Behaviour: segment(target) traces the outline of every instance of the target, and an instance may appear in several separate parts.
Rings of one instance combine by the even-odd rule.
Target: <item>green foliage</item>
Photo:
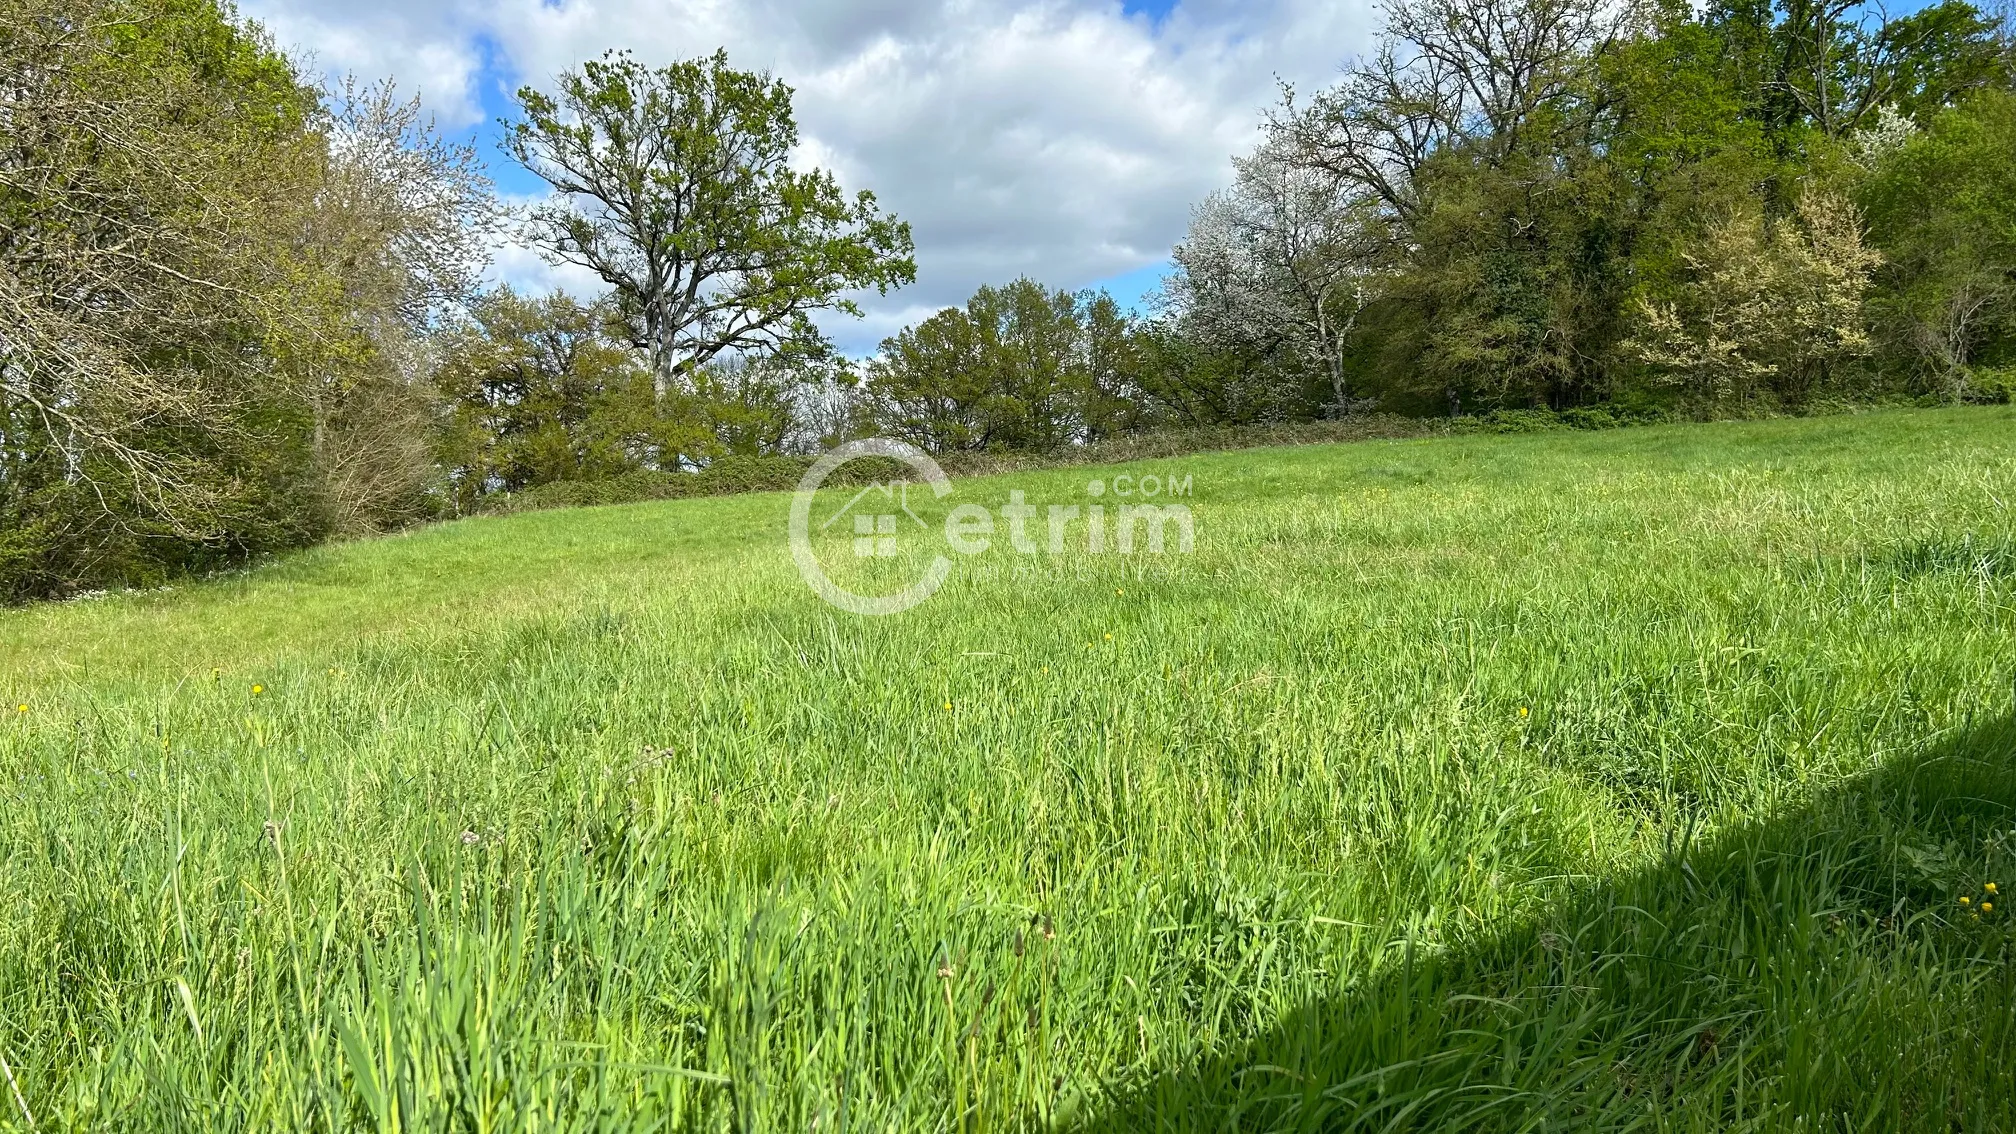
[[[653,469],[637,469],[598,479],[542,482],[526,490],[484,501],[481,511],[502,514],[565,507],[581,507],[795,489],[812,463],[812,458],[780,454],[761,455],[728,455],[691,472],[666,472]],[[844,471],[853,475],[833,477],[834,483],[849,483],[866,475],[865,471],[851,466]]]
[[[117,0],[53,12],[34,0],[11,0],[0,21],[7,150],[0,179],[0,301],[8,322],[0,345],[0,602],[113,581],[142,582],[309,542],[329,530],[329,515],[313,469],[313,413],[290,387],[284,354],[308,346],[293,319],[299,257],[285,220],[311,188],[317,139],[305,129],[318,101],[262,36],[202,0]]]
[[[429,467],[415,338],[467,278],[489,190],[465,150],[445,143],[386,87],[344,90],[346,105],[329,110],[262,33],[209,0],[5,0],[0,35],[0,371],[0,601],[151,582],[310,543],[334,533],[380,530],[427,515]]]
[[[1894,365],[1920,376],[1923,386],[1948,398],[1983,397],[1996,401],[2008,395],[1996,368],[2016,363],[2016,160],[2016,93],[1990,90],[1931,117],[1925,129],[1875,158],[1873,171],[1859,189],[1874,243],[1886,254],[1875,312]]]
[[[852,390],[853,375],[845,363],[823,352],[816,355],[777,355],[717,362],[695,373],[690,396],[680,401],[703,422],[710,442],[705,452],[709,466],[731,457],[755,458],[805,450],[847,439],[838,434],[850,431],[850,421],[822,422],[808,410],[810,401],[827,397],[843,397]]]
[[[1574,408],[1558,412],[1542,410],[1500,410],[1470,417],[1456,418],[1449,422],[1450,431],[1456,433],[1531,433],[1565,429],[1582,430],[1600,430],[1660,424],[1675,420],[1672,416],[1662,411],[1649,409],[1632,409],[1619,406],[1600,405]]]
[[[1133,364],[1126,386],[1137,424],[1151,430],[1190,429],[1296,420],[1310,417],[1319,396],[1308,377],[1272,352],[1204,342],[1167,320],[1149,320],[1132,326],[1128,340]]]
[[[658,418],[651,374],[611,329],[612,314],[604,305],[584,305],[561,293],[529,299],[501,287],[476,303],[469,319],[450,328],[437,342],[444,361],[432,377],[448,414],[439,431],[439,452],[456,513],[472,511],[481,495],[563,480],[593,480],[643,468],[649,454],[693,448],[696,438]]]
[[[1779,404],[1883,398],[1905,391],[1991,396],[1964,373],[1978,356],[1992,373],[2010,354],[2006,320],[1959,318],[2014,267],[1990,204],[2010,196],[1987,155],[2008,141],[1985,129],[1977,158],[1960,155],[1955,123],[1992,114],[2016,77],[2007,29],[1957,0],[1893,19],[1860,7],[1794,0],[1615,8],[1564,0],[1411,0],[1391,7],[1382,44],[1308,104],[1290,99],[1270,117],[1270,138],[1241,169],[1279,152],[1330,188],[1332,212],[1358,230],[1329,235],[1324,252],[1359,291],[1334,385],[1387,410],[1428,415],[1675,400],[1677,390],[1755,389]],[[1219,320],[1253,332],[1237,351],[1197,318],[1198,297],[1233,296],[1250,312],[1293,308],[1298,295],[1260,296],[1236,255],[1210,256],[1216,214],[1208,204],[1195,219],[1173,292],[1187,301],[1168,328],[1185,349],[1160,349],[1151,387],[1172,392],[1177,417],[1234,402],[1271,405],[1292,418],[1353,409],[1349,398],[1326,410],[1311,394],[1323,377],[1282,338],[1256,333],[1264,319]],[[1874,246],[1898,258],[1865,288],[1853,256],[1792,255],[1786,223],[1813,192],[1898,215],[1869,218]],[[1740,275],[1777,297],[1730,318],[1752,329],[1740,350],[1719,298]],[[1875,171],[1874,150],[1915,121],[1952,142],[1916,142]],[[1706,356],[1726,355],[1756,372],[1742,381],[1702,379]],[[1905,184],[1914,180],[1952,198],[1909,207]],[[1750,254],[1734,257],[1731,230],[1757,225]],[[1861,337],[1874,334],[1880,348],[1864,362]],[[1843,349],[1805,350],[1825,338]]]
[[[1453,405],[1565,407],[1607,395],[1608,348],[1617,336],[1621,297],[1629,287],[1624,235],[1613,231],[1613,186],[1604,167],[1559,169],[1556,154],[1511,155],[1502,165],[1486,166],[1455,156],[1424,171],[1424,207],[1414,229],[1421,248],[1393,282],[1388,299],[1414,311],[1407,336],[1381,355],[1392,360],[1396,347],[1411,358],[1412,382],[1444,392]]]
[[[1052,292],[1025,277],[1000,288],[982,287],[963,308],[948,308],[883,343],[880,355],[869,364],[867,388],[880,427],[931,452],[1010,450],[1045,451],[1112,433],[1126,425],[1130,409],[1124,387],[1134,362],[1127,323],[1109,296]]]
[[[562,293],[527,299],[502,286],[471,305],[470,313],[436,336],[433,346],[442,358],[431,377],[444,411],[432,430],[452,512],[459,514],[493,509],[495,496],[511,507],[610,502],[742,490],[738,467],[779,467],[770,459],[818,445],[805,409],[809,398],[837,388],[845,373],[827,359],[784,356],[713,363],[694,372],[685,387],[661,395],[643,358],[631,348],[610,302],[584,304]],[[810,461],[796,460],[790,480],[794,482]],[[765,480],[753,487],[785,487]]]
[[[663,391],[724,353],[820,352],[825,342],[809,316],[820,309],[860,315],[848,293],[872,288],[884,293],[916,278],[909,227],[880,211],[871,192],[848,198],[830,173],[791,165],[798,140],[789,87],[767,75],[733,70],[724,52],[651,70],[619,51],[559,76],[557,96],[522,87],[519,120],[508,124],[506,152],[554,187],[559,200],[535,211],[535,235],[553,255],[594,271],[610,286],[633,345],[646,352]]]
[[[1870,353],[1863,308],[1871,273],[1882,258],[1862,244],[1860,217],[1844,197],[1808,189],[1791,216],[1768,222],[1755,211],[1736,214],[1714,227],[1683,258],[1689,275],[1672,304],[1641,301],[1642,329],[1624,348],[1652,368],[1654,381],[1681,387],[1701,405],[1745,404],[1767,397],[1771,404],[1798,407],[1837,387],[1842,365]]]
[[[2000,24],[2000,18],[1961,0],[1944,0],[1890,21],[1883,32],[1891,49],[1887,65],[1872,81],[1882,84],[1885,103],[1894,105],[1908,118],[1924,126],[1941,112],[1984,91],[2006,91],[2016,79],[2016,46],[2007,37],[2012,30]]]
[[[241,20],[234,5],[213,0],[149,0],[145,2],[83,9],[102,31],[103,52],[92,58],[93,82],[112,95],[150,84],[182,84],[210,94],[185,106],[185,114],[282,139],[292,138],[312,122],[322,109],[319,97],[260,26]]]

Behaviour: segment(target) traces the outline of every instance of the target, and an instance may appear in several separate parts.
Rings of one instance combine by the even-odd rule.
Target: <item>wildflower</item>
[[[1962,895],[1958,900],[1960,905],[1967,906],[1971,903],[1971,897]]]
[[[1047,674],[1050,672],[1050,668],[1047,666],[1043,666],[1041,670],[1042,674]]]
[[[265,687],[261,684],[254,684],[251,688],[251,693],[254,695],[260,695],[264,693]]]
[[[1981,912],[1985,913],[1992,912],[1994,907],[1992,902],[1984,901],[1980,905]]]
[[[1988,882],[1984,884],[1984,889],[1989,895],[1994,895],[1999,892],[1996,883],[1992,882]]]
[[[943,703],[943,710],[949,711],[953,708],[952,704],[949,700]]]
[[[1110,632],[1104,635],[1104,639],[1107,641],[1113,640],[1113,636]]]
[[[1529,715],[1529,707],[1521,706],[1518,711],[1518,715],[1522,718],[1527,718]]]
[[[26,714],[30,708],[28,704],[22,703],[17,706],[16,712],[19,714]]]
[[[472,830],[466,830],[460,835],[462,843],[466,846],[471,846],[475,845],[481,841],[481,836]]]
[[[1116,589],[1116,596],[1124,596],[1124,589]]]

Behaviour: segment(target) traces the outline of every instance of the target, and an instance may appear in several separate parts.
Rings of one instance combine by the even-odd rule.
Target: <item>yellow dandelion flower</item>
[[[261,684],[254,684],[251,688],[251,693],[255,695],[260,695],[264,693],[265,687]]]
[[[1108,641],[1113,640],[1113,636],[1110,632],[1104,635],[1104,639]]]
[[[953,707],[951,702],[947,701],[943,705],[944,710],[950,711]]]

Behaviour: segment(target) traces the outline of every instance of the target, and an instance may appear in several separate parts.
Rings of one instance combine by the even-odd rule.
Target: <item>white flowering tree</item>
[[[1189,333],[1203,342],[1288,358],[1297,367],[1322,374],[1330,387],[1332,413],[1347,412],[1350,404],[1344,364],[1347,341],[1370,294],[1384,240],[1379,211],[1368,196],[1343,189],[1335,177],[1300,162],[1290,140],[1277,137],[1235,162],[1238,174],[1231,189],[1212,195],[1194,211],[1190,231],[1173,254],[1178,270],[1165,286],[1165,300]]]

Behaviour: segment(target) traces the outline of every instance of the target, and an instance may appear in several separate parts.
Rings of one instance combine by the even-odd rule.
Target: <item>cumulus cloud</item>
[[[1092,285],[1162,261],[1186,226],[1190,206],[1230,178],[1229,156],[1251,145],[1261,108],[1275,100],[1277,79],[1315,87],[1365,44],[1375,19],[1369,0],[1161,0],[1153,14],[1106,0],[514,0],[489,5],[453,0],[254,0],[245,9],[326,69],[392,75],[420,93],[447,125],[475,125],[517,81],[546,86],[554,74],[619,45],[649,64],[726,48],[736,66],[773,71],[794,87],[806,159],[833,170],[848,189],[869,188],[916,231],[919,283],[890,297],[864,297],[870,319],[831,330],[856,351],[922,314],[963,300],[976,286],[1025,274],[1062,288]],[[583,284],[578,273],[555,272],[525,250],[504,250],[497,272],[523,285]]]

